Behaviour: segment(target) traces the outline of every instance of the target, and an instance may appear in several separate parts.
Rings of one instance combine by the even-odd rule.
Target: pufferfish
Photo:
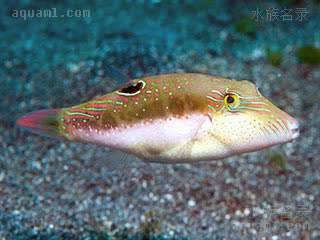
[[[178,163],[188,163],[226,158],[233,155],[256,151],[276,145],[292,141],[299,136],[299,126],[297,121],[265,98],[254,84],[246,80],[238,81],[227,79],[222,77],[191,73],[189,74],[173,74],[153,76],[135,79],[128,82],[115,91],[81,104],[67,108],[42,110],[27,114],[18,120],[17,124],[36,133],[63,138],[72,141],[77,141],[101,145],[133,155],[147,162]]]

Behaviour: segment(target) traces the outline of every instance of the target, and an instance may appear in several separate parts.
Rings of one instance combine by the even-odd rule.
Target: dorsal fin
[[[108,65],[105,67],[105,71],[106,75],[107,76],[112,79],[115,80],[116,84],[111,90],[114,91],[118,89],[123,85],[132,79],[130,79],[130,78],[115,67],[112,65]]]

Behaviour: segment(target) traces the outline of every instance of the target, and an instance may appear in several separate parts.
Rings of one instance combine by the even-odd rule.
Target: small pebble
[[[0,171],[0,182],[2,182],[4,180],[5,176],[5,172],[4,171]]]
[[[194,207],[196,204],[197,203],[193,200],[189,200],[188,203],[189,208],[190,207]]]

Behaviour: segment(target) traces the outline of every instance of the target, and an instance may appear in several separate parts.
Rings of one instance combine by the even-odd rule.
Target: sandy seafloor
[[[76,4],[25,0],[2,3],[0,10],[0,56],[1,60],[0,79],[0,239],[74,239],[113,236],[117,238],[132,236],[160,235],[164,238],[187,239],[320,239],[320,185],[319,90],[320,70],[319,66],[299,62],[295,55],[297,47],[308,44],[320,47],[320,4],[301,1],[299,5],[286,5],[248,1],[206,1],[179,3],[183,1],[80,1]],[[40,109],[64,107],[91,99],[112,89],[117,83],[107,78],[105,67],[111,64],[132,78],[150,75],[180,72],[196,72],[222,76],[238,80],[250,79],[257,83],[262,93],[274,103],[299,120],[300,124],[300,136],[296,141],[266,150],[210,162],[178,165],[146,164],[130,157],[123,160],[121,155],[109,155],[106,148],[96,146],[41,137],[18,129],[15,125],[15,120],[24,113]],[[255,36],[244,36],[235,31],[234,25],[239,19],[251,16],[254,9],[266,10],[270,7],[295,9],[304,8],[308,11],[307,20],[300,22],[295,20],[288,22],[259,20]],[[10,15],[16,9],[47,9],[56,8],[59,13],[71,9],[90,9],[91,18],[15,18]],[[270,66],[265,55],[265,47],[280,49],[283,53],[283,61],[279,67]],[[282,154],[286,161],[285,169],[270,163],[269,152]]]

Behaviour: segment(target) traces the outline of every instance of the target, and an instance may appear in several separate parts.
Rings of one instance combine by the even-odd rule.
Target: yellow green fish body
[[[255,151],[275,145],[291,141],[298,137],[299,133],[297,121],[278,108],[261,95],[253,83],[246,81],[236,81],[214,76],[199,74],[169,74],[135,79],[130,81],[115,91],[87,102],[69,108],[45,110],[32,113],[25,116],[18,120],[18,124],[35,132],[56,136],[61,136],[69,140],[93,143],[102,145],[134,155],[146,161],[151,161],[171,163],[178,162],[191,162],[211,160],[224,158],[232,155]]]

